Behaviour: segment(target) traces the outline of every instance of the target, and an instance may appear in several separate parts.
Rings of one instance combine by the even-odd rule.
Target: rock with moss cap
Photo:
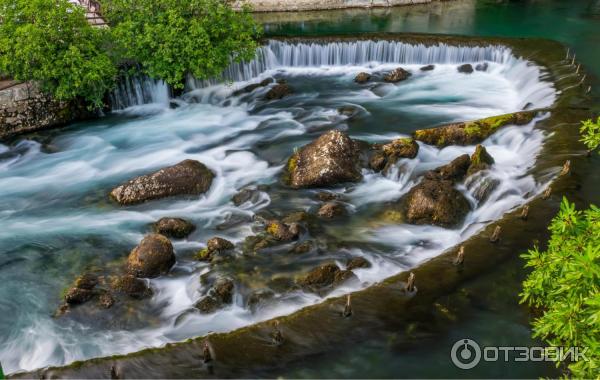
[[[127,270],[129,274],[138,277],[145,277],[152,278],[168,272],[174,264],[176,260],[172,244],[167,237],[159,234],[149,234],[143,238],[139,245],[132,250],[128,258],[127,265]]]
[[[297,223],[293,223],[287,224],[276,220],[272,220],[267,224],[266,228],[266,232],[276,239],[276,240],[285,242],[297,239],[300,233],[300,228]]]
[[[472,175],[482,170],[487,170],[495,162],[492,156],[487,152],[486,148],[482,145],[477,145],[475,151],[472,155],[470,159],[471,163],[467,171],[467,175]]]
[[[412,159],[416,157],[419,150],[419,146],[413,138],[400,138],[381,146],[372,153],[369,159],[369,167],[375,171],[386,171],[400,159],[403,158],[408,158]]]
[[[411,73],[407,71],[402,68],[397,68],[385,75],[383,79],[387,82],[394,83],[402,81],[408,79],[409,76],[411,76]]]
[[[176,218],[167,217],[159,219],[156,223],[153,224],[153,231],[156,233],[161,234],[168,237],[181,239],[186,237],[190,234],[195,230],[195,226],[190,222],[186,220],[181,218]]]
[[[205,261],[212,260],[217,254],[232,250],[235,247],[233,243],[225,239],[218,237],[213,237],[207,241],[207,247],[199,251],[196,255],[196,259]]]
[[[73,286],[68,289],[64,295],[64,299],[67,304],[72,305],[81,304],[86,302],[92,298],[95,294],[94,289],[98,283],[98,277],[95,275],[90,273],[86,273],[78,277],[77,277],[73,284]]]
[[[434,128],[418,130],[414,132],[414,138],[427,144],[442,147],[453,145],[473,145],[481,142],[490,136],[502,127],[509,125],[526,125],[536,116],[536,111],[523,111],[514,113],[496,116],[473,121],[453,123]]]
[[[293,188],[315,187],[330,186],[345,182],[356,182],[361,180],[362,176],[360,172],[359,157],[359,150],[356,143],[343,132],[336,130],[332,130],[322,135],[311,143],[299,149],[288,161],[286,177],[288,184]]]
[[[154,173],[137,177],[117,187],[111,191],[110,196],[115,200],[122,205],[128,205],[140,203],[151,200],[180,195],[197,195],[202,194],[209,190],[215,175],[203,164],[195,160],[185,160],[177,164],[164,168]]]

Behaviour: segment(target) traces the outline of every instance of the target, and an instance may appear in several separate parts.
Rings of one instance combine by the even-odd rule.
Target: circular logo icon
[[[451,358],[454,365],[459,368],[465,370],[472,369],[478,364],[481,359],[481,349],[479,345],[474,341],[470,339],[461,339],[454,344],[451,350]]]

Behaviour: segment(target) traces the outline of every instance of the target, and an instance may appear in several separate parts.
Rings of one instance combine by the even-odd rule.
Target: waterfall
[[[270,40],[264,45],[257,49],[256,57],[249,62],[233,63],[225,69],[220,78],[205,80],[187,78],[187,90],[198,89],[225,82],[238,82],[250,80],[269,70],[288,67],[352,66],[388,63],[409,64],[455,64],[486,61],[500,63],[506,63],[515,58],[510,48],[498,45],[477,46],[457,46],[440,43],[435,45],[413,44],[397,41],[382,40],[376,41],[371,40],[328,42],[295,42],[276,40]],[[148,79],[128,78],[121,83],[111,96],[113,109],[121,109],[135,105],[150,103],[168,103],[169,93],[168,87],[164,82]]]

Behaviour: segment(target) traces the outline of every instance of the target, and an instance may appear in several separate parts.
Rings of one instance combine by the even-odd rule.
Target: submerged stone
[[[195,305],[201,313],[206,314],[212,313],[227,304],[231,304],[233,300],[233,295],[235,286],[233,280],[225,277],[220,277],[214,284],[205,296],[200,299]]]
[[[329,186],[345,182],[358,182],[362,177],[359,166],[359,151],[356,143],[344,133],[337,130],[332,130],[322,135],[311,143],[301,148],[288,160],[287,171],[288,183],[293,188],[312,187]]]
[[[153,229],[155,233],[161,234],[168,237],[177,238],[185,238],[195,230],[195,226],[190,222],[184,219],[180,218],[174,218],[166,217],[160,219],[155,223],[153,225]]]
[[[342,204],[338,202],[330,201],[321,206],[317,213],[319,217],[330,219],[337,217],[342,216],[346,214],[346,208]]]
[[[286,96],[292,93],[292,89],[291,88],[288,84],[284,83],[278,83],[273,87],[266,93],[265,98],[267,100],[276,100],[281,99]]]
[[[435,65],[431,64],[424,66],[419,69],[422,71],[431,71],[435,69]]]
[[[122,205],[128,205],[140,203],[150,200],[179,195],[199,195],[205,193],[210,187],[215,174],[203,164],[198,161],[192,160],[185,160],[175,165],[164,168],[154,173],[137,177],[117,187],[111,191],[110,196],[115,200]]]
[[[116,276],[111,278],[110,282],[110,286],[113,291],[117,293],[121,293],[135,299],[140,299],[148,297],[152,295],[152,290],[150,289],[145,281],[135,277],[131,275],[124,275],[122,276]]]
[[[415,139],[431,145],[442,147],[453,145],[473,145],[481,142],[494,133],[500,128],[510,124],[521,125],[528,124],[536,116],[536,111],[522,111],[519,112],[491,117],[473,121],[461,122],[448,124],[433,128],[418,130],[414,132]]]
[[[358,256],[350,259],[346,262],[346,268],[347,270],[351,270],[361,268],[367,268],[371,267],[371,263],[363,257]]]

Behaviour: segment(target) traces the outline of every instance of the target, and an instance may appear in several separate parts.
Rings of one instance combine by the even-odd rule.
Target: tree
[[[80,97],[95,106],[101,106],[104,94],[114,86],[117,70],[106,50],[109,35],[106,29],[92,28],[87,22],[83,9],[70,3],[66,0],[0,0],[0,71],[19,81],[37,81],[43,90],[52,94],[58,100],[69,100]]]
[[[186,75],[190,74],[199,79],[204,79],[218,76],[233,61],[248,60],[254,58],[260,29],[246,8],[239,12],[233,11],[227,2],[220,0],[103,0],[103,13],[109,22],[116,44],[117,54],[122,62],[134,62],[140,65],[141,73],[157,79],[162,79],[175,88],[183,88]]]

